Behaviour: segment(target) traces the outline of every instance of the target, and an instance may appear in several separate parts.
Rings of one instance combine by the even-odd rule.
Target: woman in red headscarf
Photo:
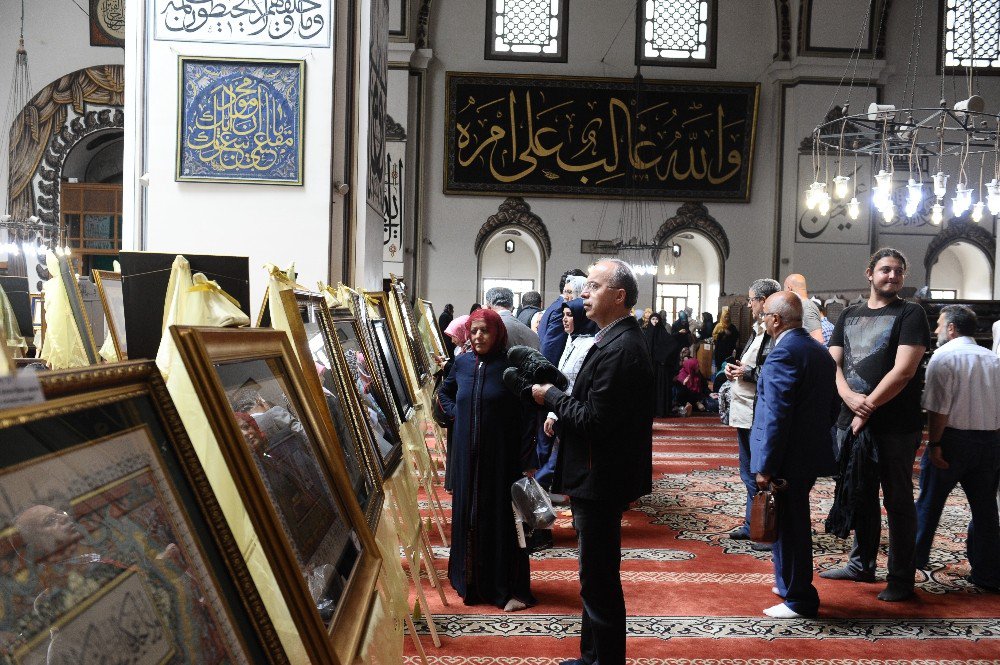
[[[519,547],[514,527],[510,489],[512,483],[525,474],[533,474],[537,466],[533,416],[529,417],[519,398],[504,387],[500,377],[507,365],[505,352],[507,333],[502,318],[491,309],[479,309],[470,316],[467,325],[472,352],[456,356],[452,373],[442,384],[439,394],[444,411],[454,419],[452,434],[452,543],[449,564],[449,580],[467,605],[489,603],[508,611],[522,610],[536,602],[530,591],[530,572],[527,551]]]

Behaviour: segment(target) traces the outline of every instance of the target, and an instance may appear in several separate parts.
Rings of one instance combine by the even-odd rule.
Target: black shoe
[[[992,593],[1000,593],[1000,587],[996,586],[992,586],[979,583],[974,580],[971,575],[966,575],[963,579],[979,589]]]
[[[551,529],[537,529],[531,533],[527,543],[527,549],[529,553],[534,553],[553,547],[553,538]]]
[[[832,569],[820,572],[818,576],[825,579],[838,580],[845,580],[858,582],[871,583],[875,582],[875,576],[873,572],[859,572],[845,566],[846,567]]]
[[[732,531],[727,534],[727,538],[733,540],[749,540],[749,532],[745,528],[741,527]]]
[[[914,594],[913,587],[893,587],[892,585],[888,585],[883,591],[878,594],[877,598],[882,601],[889,602],[898,602],[910,599]]]
[[[750,547],[753,551],[773,551],[773,544],[767,543],[763,543],[751,542]]]

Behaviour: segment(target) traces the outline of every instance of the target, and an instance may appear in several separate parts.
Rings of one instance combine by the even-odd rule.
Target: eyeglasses
[[[764,311],[763,313],[762,311],[762,316],[780,316],[778,313],[774,312],[770,312]]]
[[[746,301],[746,305],[751,305],[753,301],[762,301],[766,299],[762,297],[748,297]]]

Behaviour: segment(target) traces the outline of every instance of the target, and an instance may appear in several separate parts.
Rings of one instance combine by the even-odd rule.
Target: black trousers
[[[578,533],[579,569],[583,606],[581,640],[581,660],[589,665],[625,665],[626,617],[624,598],[620,577],[621,557],[621,521],[625,506],[617,503],[609,505],[608,502],[571,497],[574,526]]]

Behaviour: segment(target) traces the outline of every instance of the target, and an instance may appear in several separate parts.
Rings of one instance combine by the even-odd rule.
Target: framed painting
[[[118,360],[123,360],[127,358],[127,342],[125,328],[125,312],[121,273],[111,271],[93,270],[91,272],[104,310],[108,333],[111,337]]]
[[[406,294],[404,282],[395,275],[391,275],[389,299],[393,303],[388,308],[393,310],[392,320],[396,321],[396,334],[402,341],[401,347],[406,349],[408,353],[418,380],[417,389],[426,383],[432,373],[433,355],[428,355],[419,337],[414,313]]]
[[[360,410],[353,395],[343,390],[345,367],[343,362],[338,362],[336,351],[328,346],[327,337],[328,322],[320,322],[330,314],[324,299],[319,293],[285,290],[278,295],[290,328],[293,346],[301,362],[304,377],[316,396],[325,406],[330,418],[329,425],[335,433],[354,496],[373,533],[381,513],[383,497],[377,463],[372,461],[366,453],[372,447],[367,443],[362,443],[362,431],[358,425]],[[262,319],[272,319],[269,311]],[[265,298],[265,307],[270,299]]]
[[[88,363],[92,365],[100,363],[100,359],[86,308],[80,288],[76,271],[72,264],[70,256],[60,256],[58,260],[59,270],[59,277],[66,291],[74,326],[80,337]]]
[[[125,48],[125,10],[126,0],[90,0],[89,6],[90,30],[90,46],[108,46]]]
[[[416,307],[415,312],[417,328],[423,341],[427,354],[432,360],[436,358],[447,359],[448,355],[444,340],[444,335],[439,326],[438,319],[432,302],[418,297],[415,301]]]
[[[181,56],[179,60],[178,121],[178,142],[176,162],[176,180],[200,182],[235,182],[260,184],[303,185],[303,155],[304,61],[284,60],[207,59]]]
[[[407,420],[410,414],[404,411],[400,412],[393,397],[387,365],[381,361],[382,354],[378,351],[378,347],[371,321],[381,315],[378,308],[371,303],[372,298],[345,287],[341,286],[344,300],[357,320],[361,344],[367,351],[367,360],[373,372],[371,376],[384,397],[385,403],[384,413],[390,415],[400,429]]]
[[[326,315],[321,318],[328,345],[333,348],[338,359],[343,362],[346,371],[343,375],[344,379],[352,388],[351,392],[357,396],[361,416],[361,424],[365,434],[361,438],[368,441],[373,453],[373,458],[377,460],[382,478],[390,477],[402,458],[402,441],[398,428],[398,420],[394,415],[394,403],[386,398],[385,385],[380,382],[365,344],[358,321],[347,308],[326,309]]]
[[[321,443],[334,437],[320,413],[284,332],[264,329],[235,329],[171,326],[171,331],[231,477],[248,509],[248,515],[303,641],[310,647],[310,662],[332,662],[347,665],[355,659],[374,597],[380,561],[370,530],[356,501],[339,451]]]
[[[81,662],[285,664],[289,662],[208,482],[154,363],[135,362],[38,374],[47,402],[0,411],[0,572],[0,626],[5,663]]]
[[[397,408],[401,414],[408,414],[414,403],[416,386],[411,387],[403,357],[408,351],[405,340],[395,338],[399,335],[393,331],[389,312],[388,295],[381,292],[365,292],[365,299],[377,314],[368,321],[372,331],[374,359],[385,367],[389,389]]]

